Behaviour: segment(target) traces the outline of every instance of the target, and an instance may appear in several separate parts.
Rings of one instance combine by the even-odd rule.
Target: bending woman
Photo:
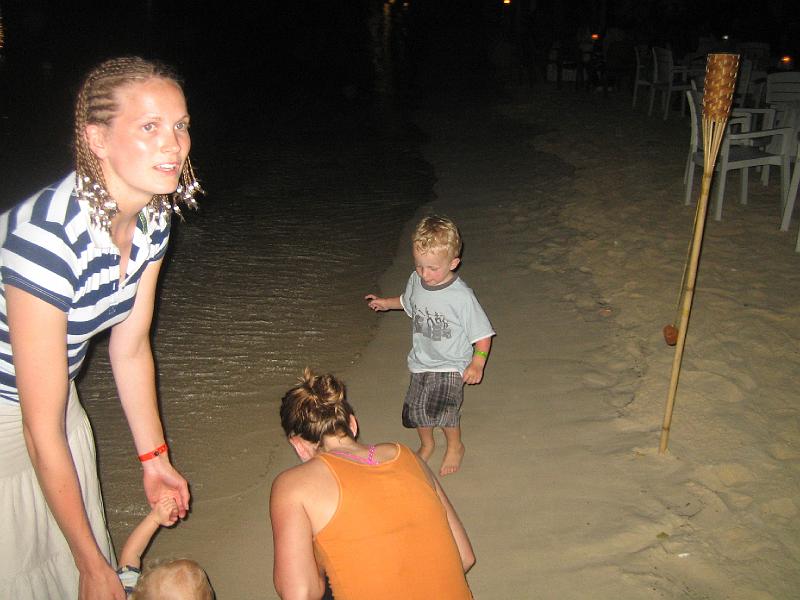
[[[83,82],[76,103],[74,133],[77,171],[0,216],[0,453],[0,508],[5,520],[0,532],[0,597],[21,600],[36,598],[124,599],[124,592],[112,566],[115,560],[106,526],[97,473],[93,436],[74,384],[92,337],[110,327],[109,353],[115,382],[143,469],[144,490],[151,505],[166,494],[175,498],[181,518],[190,506],[186,480],[171,466],[157,405],[154,365],[149,337],[158,275],[169,237],[170,215],[178,199],[193,205],[192,193],[198,188],[189,164],[189,116],[178,78],[163,66],[135,57],[108,60],[91,71]]]
[[[429,600],[458,600],[472,598],[464,574],[476,561],[467,534],[450,502],[429,469],[409,448],[394,442],[367,446],[356,441],[358,430],[356,418],[346,398],[344,385],[332,375],[314,376],[307,368],[300,383],[285,393],[280,411],[282,426],[302,464],[282,472],[273,482],[270,505],[274,544],[274,585],[282,599],[319,599],[324,595],[326,574],[336,600]]]

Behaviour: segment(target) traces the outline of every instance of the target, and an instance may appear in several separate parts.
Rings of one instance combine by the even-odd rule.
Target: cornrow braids
[[[89,202],[91,222],[94,226],[108,231],[112,219],[118,210],[116,201],[110,197],[99,161],[89,147],[86,137],[86,126],[90,124],[108,126],[119,111],[117,92],[121,87],[155,78],[170,80],[180,87],[182,82],[176,73],[167,65],[135,56],[125,56],[104,61],[89,72],[83,82],[76,98],[74,124],[74,144],[76,167],[76,186],[79,196]],[[202,191],[188,157],[182,169],[179,185],[172,195],[154,195],[146,210],[149,219],[168,218],[173,211],[182,217],[178,203],[182,202],[191,208],[197,208],[195,194]]]
[[[298,383],[283,396],[280,412],[282,426],[287,437],[295,435],[313,443],[318,443],[326,435],[344,434],[351,438],[356,438],[350,427],[350,419],[354,412],[346,397],[346,388],[343,382],[331,374],[316,375],[307,367]]]

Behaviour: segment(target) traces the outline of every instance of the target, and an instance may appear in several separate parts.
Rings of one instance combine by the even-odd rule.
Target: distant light
[[[794,64],[794,60],[792,56],[785,55],[780,58],[779,65],[779,69],[791,70]]]
[[[511,4],[511,0],[503,0],[503,4],[505,5],[509,5]]]
[[[591,39],[594,40],[599,40],[600,38],[600,34],[594,33],[592,34],[591,35]]]
[[[785,64],[793,62],[792,61],[792,57],[787,55],[781,57],[780,62]]]
[[[727,41],[728,41],[730,36],[728,34],[724,34],[723,36],[722,34],[722,40]]]

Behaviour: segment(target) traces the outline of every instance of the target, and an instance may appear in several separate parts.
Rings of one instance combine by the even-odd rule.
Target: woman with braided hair
[[[302,464],[282,472],[273,482],[270,505],[274,544],[274,584],[281,598],[322,598],[327,577],[336,600],[429,600],[466,600],[472,597],[464,574],[476,561],[467,534],[448,498],[425,463],[410,449],[397,443],[363,444],[357,441],[358,425],[341,381],[332,375],[315,375],[307,368],[300,381],[283,396],[280,412],[282,427]]]
[[[85,77],[76,102],[74,140],[77,170],[0,216],[0,501],[4,522],[0,532],[0,598],[23,600],[44,598],[122,600],[125,596],[114,568],[114,553],[106,527],[91,429],[73,383],[84,361],[90,339],[110,327],[109,354],[115,382],[143,471],[144,490],[151,506],[164,496],[174,497],[181,518],[189,508],[188,484],[171,464],[157,404],[154,363],[149,338],[158,276],[170,233],[170,216],[179,201],[194,207],[193,194],[199,189],[189,162],[189,117],[183,92],[176,75],[162,65],[136,57],[123,57],[102,62]]]

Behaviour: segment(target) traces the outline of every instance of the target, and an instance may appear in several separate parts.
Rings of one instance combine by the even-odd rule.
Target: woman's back
[[[339,503],[334,515],[315,537],[314,546],[320,562],[325,569],[337,600],[436,598],[442,600],[472,598],[465,579],[461,559],[447,519],[446,511],[437,493],[411,450],[398,444],[396,457],[376,465],[362,464],[328,453],[318,455],[337,479],[339,490]]]

